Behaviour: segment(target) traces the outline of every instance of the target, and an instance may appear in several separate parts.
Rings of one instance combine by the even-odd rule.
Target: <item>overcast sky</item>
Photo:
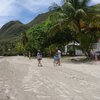
[[[53,2],[55,2],[59,4],[61,1],[62,0],[0,0],[0,27],[6,23],[12,20],[19,20],[24,23],[28,23],[30,21],[40,13],[42,13],[48,11],[48,7],[51,5],[52,5]],[[92,0],[90,4],[91,5],[95,4],[100,3],[100,0]]]

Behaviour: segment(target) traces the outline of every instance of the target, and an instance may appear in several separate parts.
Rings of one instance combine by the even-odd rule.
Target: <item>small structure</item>
[[[93,47],[93,51],[92,49],[91,52],[93,55],[97,52],[100,52],[100,41],[96,42],[98,43],[94,43]]]
[[[84,55],[84,54],[81,49],[79,49],[80,44],[77,42],[72,42],[68,43],[65,47],[65,54],[69,54],[71,52],[75,53],[73,54],[77,56]]]
[[[65,53],[66,55],[69,54],[69,49],[73,51],[74,50],[76,56],[82,56],[82,55],[86,55],[82,52],[82,50],[79,48],[80,44],[78,42],[71,42],[69,43],[65,46]],[[100,54],[100,38],[98,42],[93,44],[93,49],[91,50],[91,54],[95,56],[95,53],[97,53],[97,54],[99,53]],[[72,49],[73,49],[73,50]]]
[[[93,48],[93,50],[91,50],[91,54],[94,56],[96,61],[99,60],[100,60],[100,38],[99,41],[96,43],[94,43]]]

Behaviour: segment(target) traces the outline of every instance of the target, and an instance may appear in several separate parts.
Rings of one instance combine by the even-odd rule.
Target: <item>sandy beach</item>
[[[61,63],[61,66],[54,66],[52,60],[52,59],[47,58],[43,58],[42,62],[43,66],[44,67],[38,67],[37,65],[37,61],[35,58],[30,60],[26,57],[18,56],[14,56],[16,57],[0,57],[0,100],[100,100],[100,61],[88,63],[77,63],[65,62]]]

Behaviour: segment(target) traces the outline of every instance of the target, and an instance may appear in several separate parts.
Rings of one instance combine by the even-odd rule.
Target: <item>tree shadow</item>
[[[70,57],[72,58],[67,58],[62,61],[65,63],[80,64],[85,63],[88,64],[93,64],[94,62],[94,58],[90,58],[82,57]]]

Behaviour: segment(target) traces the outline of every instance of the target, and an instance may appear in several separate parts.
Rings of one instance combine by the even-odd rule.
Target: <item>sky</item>
[[[60,4],[61,2],[61,0],[0,0],[0,27],[1,27],[6,23],[12,20],[18,20],[25,24],[29,22],[39,14],[45,12],[49,11],[48,10],[48,7],[52,5],[54,2]],[[91,0],[90,4],[88,5],[93,5],[99,3],[100,3],[100,0]]]

